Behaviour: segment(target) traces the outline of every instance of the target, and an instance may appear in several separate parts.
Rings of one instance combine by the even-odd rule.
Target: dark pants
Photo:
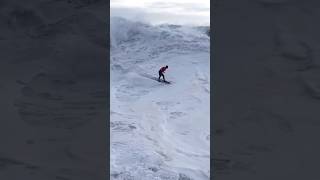
[[[159,72],[159,78],[158,78],[160,82],[160,78],[163,77],[164,82],[165,80],[164,74],[160,71]]]

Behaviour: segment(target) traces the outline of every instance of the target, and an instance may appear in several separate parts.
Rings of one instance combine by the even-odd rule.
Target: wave
[[[169,24],[153,25],[141,22],[137,22],[118,17],[112,17],[110,21],[110,27],[111,51],[113,51],[120,47],[125,48],[126,45],[131,48],[136,49],[135,48],[148,50],[152,53],[156,53],[157,50],[163,51],[168,50],[172,50],[176,49],[185,51],[186,50],[208,50],[210,38],[207,33],[210,27],[206,26],[186,26]]]

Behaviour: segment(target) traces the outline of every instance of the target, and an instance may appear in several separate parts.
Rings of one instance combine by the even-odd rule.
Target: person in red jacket
[[[160,78],[163,77],[163,80],[166,81],[165,78],[164,74],[163,74],[166,70],[168,68],[167,64],[165,67],[161,67],[159,71],[159,76],[158,80],[160,81]]]

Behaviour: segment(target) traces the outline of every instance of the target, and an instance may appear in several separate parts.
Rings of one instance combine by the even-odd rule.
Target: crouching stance
[[[169,66],[164,66],[166,67],[161,67],[159,71],[159,76],[158,81],[160,81],[160,78],[163,77],[163,80],[166,81],[165,78],[164,73],[168,67]]]

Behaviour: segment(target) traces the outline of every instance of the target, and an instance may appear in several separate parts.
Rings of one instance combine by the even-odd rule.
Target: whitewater
[[[135,22],[120,18],[112,17],[110,25],[111,53],[110,84],[110,179],[121,180],[208,180],[210,176],[210,67],[210,38],[207,33],[208,27],[196,27],[164,24],[160,25],[152,25],[140,22]],[[158,82],[151,78],[158,77],[159,68],[166,65],[170,66],[165,73],[166,80],[173,82],[168,84]]]

